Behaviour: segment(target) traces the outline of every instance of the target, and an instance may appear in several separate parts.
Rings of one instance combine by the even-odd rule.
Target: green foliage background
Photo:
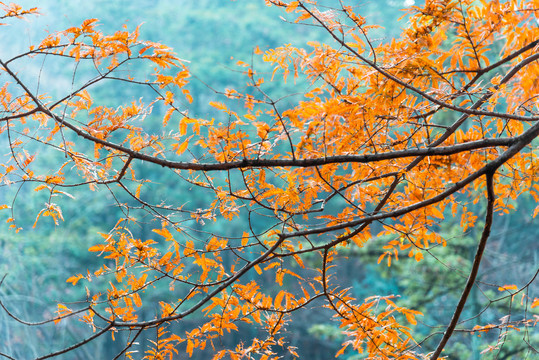
[[[200,117],[218,116],[206,103],[217,98],[214,90],[222,91],[226,88],[244,89],[246,80],[234,65],[237,60],[251,62],[254,47],[258,45],[262,50],[288,43],[307,46],[308,41],[332,42],[328,36],[316,28],[289,24],[279,17],[288,17],[275,8],[267,8],[261,0],[222,1],[214,0],[149,0],[87,1],[49,0],[45,1],[18,1],[22,6],[39,6],[43,16],[0,28],[0,57],[5,60],[38,42],[49,32],[77,25],[87,18],[99,18],[102,32],[114,32],[126,23],[130,30],[142,23],[141,38],[161,42],[174,48],[179,57],[190,61],[189,68],[195,76],[190,88],[196,100],[189,107],[190,113]],[[0,289],[0,298],[13,314],[29,321],[39,321],[52,317],[57,302],[76,301],[86,298],[81,289],[65,283],[66,278],[85,269],[95,270],[101,261],[86,249],[100,240],[96,232],[107,232],[121,215],[109,192],[89,193],[86,188],[70,191],[76,199],[63,198],[58,200],[66,220],[57,227],[47,218],[32,229],[35,217],[47,199],[33,191],[33,185],[0,187],[0,203],[6,203],[17,194],[13,212],[23,231],[16,235],[4,224],[0,229],[0,275],[8,274]],[[355,294],[360,299],[373,294],[396,294],[404,304],[425,314],[417,328],[418,333],[426,335],[436,326],[447,324],[466,278],[457,269],[469,269],[478,237],[477,230],[461,231],[457,220],[448,219],[440,224],[439,231],[452,240],[447,247],[433,249],[433,253],[441,262],[430,256],[418,264],[413,259],[403,259],[390,268],[376,263],[385,239],[375,239],[364,249],[351,250],[339,261],[339,280],[344,287],[352,286]],[[485,283],[500,283],[525,285],[539,261],[539,227],[530,216],[535,206],[532,199],[524,196],[515,205],[518,211],[497,219],[479,279]],[[76,323],[62,323],[57,326],[31,327],[21,325],[0,311],[0,351],[18,359],[33,358],[69,345],[91,334],[88,328]],[[338,327],[322,320],[324,311],[319,304],[311,310],[297,313],[288,330],[288,340],[305,359],[332,359],[343,338]],[[75,67],[53,58],[44,61],[20,62],[15,65],[25,80],[54,95],[69,91]],[[371,23],[385,26],[372,35],[376,41],[386,41],[398,35],[406,20],[397,23],[403,1],[388,0],[384,1],[355,1],[360,13]],[[498,291],[485,285],[485,290],[474,292],[468,306],[468,316],[490,305],[472,324],[496,323],[510,308],[516,318],[521,310],[515,301],[512,306],[508,301],[490,303]],[[193,207],[203,207],[208,197],[167,175],[159,175],[151,189],[152,200],[192,197]],[[112,106],[150,95],[117,82],[98,86],[96,101]],[[119,341],[106,340],[93,343],[69,355],[65,359],[111,358],[121,350],[123,334],[118,334]],[[446,351],[450,358],[477,359],[482,348],[464,337],[456,336]],[[237,234],[247,227],[247,219],[241,219],[231,224],[221,221],[206,224],[203,230],[225,234]],[[269,83],[265,89],[275,97],[301,92],[307,88],[307,83]],[[537,334],[509,334],[498,359],[526,356],[509,340],[513,337],[537,339]],[[135,236],[150,238],[155,224],[142,221]],[[157,110],[145,123],[159,134],[159,114]],[[241,342],[242,331],[253,333],[253,329],[241,328],[240,332],[225,339],[226,344]],[[78,67],[76,75],[82,78],[91,70]],[[153,290],[157,299],[169,290],[157,288]],[[435,343],[437,336],[420,345],[427,349]],[[128,70],[141,75],[148,69],[132,67]],[[480,220],[484,206],[478,204],[474,207]],[[2,139],[2,156],[8,156],[7,144]],[[342,358],[359,359],[359,354],[346,353]],[[3,221],[10,215],[4,209],[0,214]],[[188,325],[196,324],[198,320],[194,317],[187,320]],[[327,0],[324,4],[338,6],[338,1]],[[142,353],[148,344],[142,340],[139,348]],[[492,343],[496,343],[498,334],[490,334]],[[151,317],[154,310],[149,306],[146,316]],[[187,224],[200,231],[200,224]],[[208,354],[200,354],[198,358],[204,359]],[[57,155],[50,153],[50,162]],[[272,286],[271,278],[265,286]]]

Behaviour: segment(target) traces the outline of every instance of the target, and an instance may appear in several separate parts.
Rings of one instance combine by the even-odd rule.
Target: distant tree
[[[309,1],[265,1],[286,10],[287,20],[304,24],[332,35],[334,44],[309,43],[310,51],[289,45],[253,54],[272,66],[269,82],[282,78],[311,84],[300,101],[291,106],[287,97],[273,99],[255,62],[238,62],[248,82],[248,90],[228,89],[209,104],[216,109],[214,118],[200,119],[186,110],[196,95],[189,92],[189,64],[162,44],[140,40],[138,30],[123,29],[109,36],[97,30],[97,19],[49,36],[26,52],[0,62],[1,141],[8,153],[0,167],[2,186],[17,187],[31,183],[36,195],[46,194],[46,204],[37,214],[33,227],[49,219],[59,225],[64,219],[61,204],[77,188],[115,199],[121,212],[114,227],[102,235],[102,243],[88,248],[104,259],[102,265],[68,278],[67,283],[86,286],[85,306],[59,304],[54,323],[77,317],[90,326],[90,335],[71,346],[40,357],[47,358],[69,353],[106,334],[120,334],[124,345],[116,358],[170,359],[180,352],[210,351],[214,359],[277,359],[282,348],[295,355],[282,332],[296,314],[324,306],[346,336],[336,355],[381,359],[438,359],[455,331],[466,334],[499,331],[498,339],[485,350],[498,352],[511,332],[521,330],[522,351],[535,352],[527,340],[536,320],[531,313],[539,302],[529,291],[537,273],[523,284],[478,284],[476,278],[496,213],[511,212],[513,200],[526,193],[539,200],[537,137],[539,133],[539,29],[536,23],[539,10],[533,1],[427,1],[423,7],[411,7],[409,25],[398,40],[377,44],[368,37],[371,28],[353,7],[340,2],[335,9]],[[472,266],[459,269],[467,278],[449,323],[436,324],[425,338],[414,338],[419,311],[406,308],[391,294],[373,294],[365,299],[355,299],[350,288],[341,282],[336,258],[366,244],[379,250],[379,261],[390,265],[404,255],[421,262],[435,246],[452,246],[439,229],[446,218],[458,217],[464,230],[480,223]],[[498,322],[470,326],[461,316],[473,287],[493,288],[497,293],[489,305],[514,300],[522,305],[517,314],[510,311]],[[25,64],[45,57],[76,66],[64,95],[52,98],[40,91],[41,73],[25,73]],[[153,92],[155,98],[124,101],[120,92],[116,108],[94,103],[93,90],[112,85]],[[0,2],[4,21],[38,12]],[[6,226],[19,232],[15,196],[0,207],[11,214]],[[233,346],[223,340],[228,334],[245,328],[241,323],[253,329]],[[148,63],[146,79],[131,71],[130,63]],[[231,231],[213,232],[211,222],[230,221]],[[154,239],[136,235],[139,227],[151,227]],[[190,192],[178,194],[174,183],[189,183]],[[141,337],[151,340],[152,346],[141,350],[136,346]],[[166,185],[166,198],[155,198],[153,190]],[[479,221],[472,207],[484,205],[484,218]],[[158,304],[149,300],[157,289],[164,295]],[[434,336],[438,345],[427,348],[421,345]],[[275,286],[261,286],[261,278],[271,278]],[[162,115],[157,133],[153,112]],[[199,315],[200,323],[189,322],[189,318]]]

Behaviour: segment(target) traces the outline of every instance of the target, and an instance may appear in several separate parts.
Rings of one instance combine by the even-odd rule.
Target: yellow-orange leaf
[[[518,290],[518,287],[515,285],[505,285],[500,287],[499,286],[498,291],[517,290]]]
[[[168,109],[163,118],[163,119],[162,123],[164,127],[165,126],[167,125],[172,115],[175,110],[172,106],[171,108]]]
[[[175,150],[177,155],[182,155],[180,154],[184,153],[187,148],[189,144],[189,140],[188,139],[186,140],[180,144],[179,145],[175,144],[174,143],[173,147]]]
[[[255,116],[252,114],[245,114],[244,117],[249,120],[253,121],[257,119],[256,116]]]
[[[102,244],[98,244],[98,245],[91,246],[88,250],[88,251],[93,252],[101,252],[105,250],[106,248],[106,246]]]
[[[213,101],[209,103],[209,105],[219,110],[227,110],[227,106],[220,102],[213,102]]]
[[[242,241],[242,246],[246,246],[249,240],[249,234],[247,232],[243,232]]]
[[[274,300],[274,307],[278,310],[282,309],[281,303],[286,293],[284,292],[286,291],[281,290],[276,296]]]
[[[136,198],[140,198],[140,194],[142,186],[142,183],[138,185],[136,190],[135,195]]]
[[[64,305],[62,304],[58,304],[57,306],[57,310],[58,318],[54,319],[54,323],[56,324],[60,322],[62,318],[72,313],[72,310],[68,308]]]
[[[65,282],[72,283],[72,285],[76,285],[77,282],[84,277],[82,274],[77,274],[79,275],[69,277]]]
[[[170,232],[167,228],[163,228],[161,229],[153,229],[152,231],[164,237],[168,242],[168,240],[172,240],[173,238],[172,234]]]
[[[50,189],[48,185],[44,184],[38,186],[33,190],[37,192],[46,188],[49,189]]]

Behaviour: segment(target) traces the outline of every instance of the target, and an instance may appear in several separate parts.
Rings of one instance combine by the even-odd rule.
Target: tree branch
[[[491,170],[485,174],[487,186],[487,210],[484,227],[476,252],[470,273],[468,279],[454,313],[452,318],[438,346],[429,359],[434,360],[438,359],[446,344],[451,337],[454,331],[472,288],[473,288],[481,262],[482,257],[490,234],[492,224],[494,208],[495,196],[493,186],[493,179],[495,170]]]
[[[89,337],[71,346],[58,351],[46,355],[35,359],[36,360],[41,360],[54,357],[63,354],[67,353],[88,343],[99,337],[109,331],[114,325],[114,321],[110,323],[104,328],[100,331]]]

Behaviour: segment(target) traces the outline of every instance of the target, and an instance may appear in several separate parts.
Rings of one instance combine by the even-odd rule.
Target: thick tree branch
[[[459,182],[454,183],[452,187],[431,198],[403,208],[394,211],[368,216],[352,221],[332,226],[321,227],[312,229],[282,234],[287,238],[325,233],[344,229],[354,227],[367,222],[389,218],[394,218],[410,212],[439,202],[468,185],[480,177],[488,173],[504,164],[508,160],[518,153],[534,139],[539,136],[539,123],[537,123],[520,136],[519,140],[497,158]]]
[[[145,161],[173,169],[184,170],[217,171],[245,168],[282,167],[308,167],[339,163],[367,163],[409,157],[440,156],[456,154],[462,152],[497,146],[510,146],[519,141],[519,137],[509,138],[486,139],[436,148],[434,146],[443,142],[452,131],[448,130],[445,135],[434,144],[427,148],[403,150],[399,151],[375,154],[355,155],[343,155],[309,159],[244,159],[237,161],[222,163],[212,163],[176,162],[148,155],[114,143],[92,136],[54,113],[38,99],[10,69],[0,59],[0,63],[10,75],[24,90],[32,99],[40,111],[48,115],[61,125],[67,127],[78,135],[90,141],[121,152],[127,154],[132,158]],[[464,120],[460,119],[451,128],[458,127]],[[480,100],[473,107],[478,107],[484,102]]]
[[[493,185],[493,179],[495,170],[489,169],[489,172],[485,173],[487,186],[487,209],[484,228],[479,242],[469,276],[452,318],[440,342],[436,349],[431,355],[430,360],[434,360],[438,359],[446,344],[451,337],[454,331],[472,288],[473,288],[481,262],[482,257],[490,234],[492,223],[494,208],[495,197]]]

